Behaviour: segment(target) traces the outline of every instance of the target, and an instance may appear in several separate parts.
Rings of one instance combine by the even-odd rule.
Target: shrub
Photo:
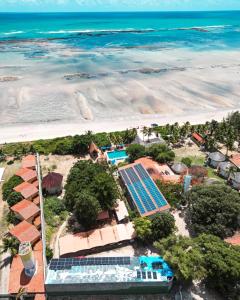
[[[183,158],[182,158],[181,162],[187,166],[187,167],[191,167],[192,162],[191,158],[187,157]]]
[[[138,159],[144,156],[145,156],[145,147],[141,145],[137,144],[133,144],[129,146],[128,146],[126,150],[129,157],[129,161],[132,162],[133,162]]]
[[[5,202],[13,191],[13,188],[22,183],[24,181],[21,178],[15,175],[14,175],[6,182],[4,182],[2,189],[3,199]]]

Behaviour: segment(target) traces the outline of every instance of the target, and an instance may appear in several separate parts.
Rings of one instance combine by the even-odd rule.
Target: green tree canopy
[[[129,161],[132,162],[133,162],[138,159],[144,156],[145,156],[145,147],[141,145],[137,144],[132,144],[126,148],[128,149],[126,150],[128,155],[129,155]]]
[[[95,224],[97,219],[98,213],[99,213],[101,209],[99,203],[95,197],[91,195],[88,191],[83,191],[80,193],[76,193],[74,201],[75,201],[74,212],[75,215],[79,223],[85,227],[86,228],[88,228]]]
[[[98,200],[103,210],[107,210],[112,209],[116,201],[118,193],[116,185],[114,180],[112,176],[106,172],[102,172],[95,176],[95,177],[93,181],[93,189]]]
[[[14,191],[10,193],[6,201],[7,201],[7,202],[9,206],[10,207],[16,204],[22,200],[23,198],[19,192],[16,192]]]
[[[135,218],[133,222],[134,223],[134,227],[138,238],[143,241],[146,242],[147,242],[151,241],[152,235],[152,226],[151,222],[148,218],[144,217],[138,217],[140,218]]]
[[[152,219],[151,225],[152,233],[152,237],[153,241],[155,241],[166,237],[173,233],[175,229],[175,220],[173,216],[169,213],[163,213],[165,212],[158,214]]]
[[[223,241],[219,238],[212,235],[203,234],[193,239],[185,237],[172,235],[154,244],[167,262],[171,265],[175,272],[175,276],[179,279],[188,281],[195,280],[204,280],[207,285],[223,293],[225,299],[236,299],[237,295],[239,295],[240,287],[240,247],[232,246]]]
[[[191,167],[192,161],[192,159],[188,157],[183,157],[185,158],[182,158],[181,162],[187,166],[187,167]]]
[[[6,201],[7,201],[8,198],[13,191],[13,188],[22,183],[23,181],[19,176],[13,175],[8,181],[4,182],[2,189],[3,200]]]
[[[163,144],[155,144],[151,146],[150,146],[147,152],[147,154],[153,158],[155,160],[160,163],[164,163],[173,161],[175,157],[175,153],[169,149],[167,145]]]
[[[240,198],[239,193],[233,190],[229,187],[225,185],[219,184],[208,186],[200,185],[202,186],[196,186],[189,192],[188,197],[188,213],[192,229],[198,234],[203,233],[207,233],[216,235],[222,238],[224,238],[228,236],[232,236],[238,227],[238,220],[240,212]]]
[[[10,237],[6,238],[3,238],[2,240],[2,244],[0,248],[0,254],[3,253],[4,253],[8,251],[10,252],[12,256],[14,256],[18,253],[19,245],[19,241],[14,237]]]

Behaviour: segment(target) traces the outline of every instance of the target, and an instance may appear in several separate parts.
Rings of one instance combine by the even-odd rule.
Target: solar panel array
[[[133,200],[141,215],[143,215],[167,205],[168,204],[166,200],[159,190],[154,182],[148,173],[145,169],[141,164],[137,164],[127,168],[123,169],[119,171],[120,175],[122,178]]]
[[[107,265],[130,265],[131,261],[130,262],[130,257],[91,257],[89,258],[68,258],[52,259],[49,265],[49,269],[52,270],[61,270],[70,269],[75,266],[86,266]]]

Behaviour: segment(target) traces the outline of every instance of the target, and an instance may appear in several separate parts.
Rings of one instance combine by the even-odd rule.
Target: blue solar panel
[[[130,167],[119,171],[119,172],[133,199],[139,211],[142,215],[147,212],[150,212],[155,210],[168,204],[165,199],[148,173],[141,164],[138,164],[133,167]]]

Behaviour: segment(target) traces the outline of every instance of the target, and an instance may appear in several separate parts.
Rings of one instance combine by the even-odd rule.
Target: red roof
[[[35,218],[33,223],[35,227],[36,225],[37,229],[41,224],[41,219],[40,215]]]
[[[36,167],[36,157],[33,155],[29,155],[25,157],[22,160],[22,168],[28,168],[32,169]]]
[[[39,205],[40,203],[40,197],[38,196],[36,197],[32,200],[34,204]]]
[[[203,137],[199,134],[195,132],[195,133],[192,134],[192,137],[196,140],[201,143],[205,142],[204,141]]]
[[[12,294],[17,294],[19,290],[20,286],[24,288],[28,294],[44,294],[45,291],[44,286],[44,267],[43,262],[42,249],[38,249],[40,250],[34,250],[33,252],[34,256],[37,266],[37,270],[36,274],[32,277],[28,277],[26,276],[24,271],[24,267],[22,263],[21,258],[19,255],[14,256],[13,259],[10,270],[9,285],[9,293]],[[35,299],[46,299],[44,298],[37,298],[35,296]]]
[[[235,165],[235,166],[240,167],[240,154],[235,154],[231,156],[230,161],[231,162]]]
[[[103,211],[98,214],[97,220],[100,221],[106,220],[110,218],[109,213],[107,210],[105,211]]]
[[[14,191],[21,193],[23,197],[27,199],[34,196],[38,194],[38,190],[34,185],[27,182],[24,182],[14,188]]]
[[[26,168],[22,168],[20,169],[14,174],[20,177],[25,181],[27,182],[32,181],[37,178],[37,174],[35,170],[30,169]]]
[[[240,232],[237,232],[235,235],[224,240],[227,242],[233,245],[237,245],[240,246]]]
[[[11,208],[12,211],[19,214],[23,219],[27,220],[32,217],[37,216],[35,215],[39,214],[40,210],[38,206],[32,202],[25,199],[23,199],[23,200],[19,202],[13,206]]]
[[[43,178],[42,183],[42,188],[44,189],[48,189],[61,186],[63,178],[63,176],[61,174],[53,172],[51,172]]]
[[[10,234],[15,237],[21,242],[23,242],[28,241],[32,243],[40,239],[40,233],[36,228],[35,226],[31,224],[24,220],[13,228],[14,229],[10,230]]]

